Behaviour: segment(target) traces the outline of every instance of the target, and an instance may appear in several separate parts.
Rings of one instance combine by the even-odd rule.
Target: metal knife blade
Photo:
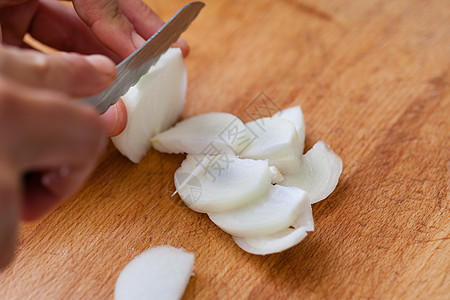
[[[109,107],[117,102],[120,97],[127,93],[130,87],[136,84],[139,80],[141,76],[147,73],[150,67],[157,63],[160,57],[179,37],[187,28],[196,17],[205,4],[197,1],[186,5],[181,9],[143,45],[128,57],[116,66],[117,72],[117,76],[113,84],[101,93],[90,97],[77,100],[95,106],[102,115]]]

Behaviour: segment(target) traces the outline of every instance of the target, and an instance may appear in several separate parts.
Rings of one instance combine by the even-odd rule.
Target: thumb
[[[84,22],[88,25],[99,40],[106,46],[120,56],[124,58],[128,56],[145,43],[145,40],[135,31],[134,27],[122,13],[117,0],[73,0],[74,7],[77,13]]]

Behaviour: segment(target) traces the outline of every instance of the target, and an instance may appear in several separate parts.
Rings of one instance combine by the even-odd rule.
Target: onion
[[[184,153],[200,155],[204,155],[208,154],[213,155],[224,153],[235,154],[239,153],[247,144],[249,139],[247,131],[242,121],[232,114],[224,113],[207,113],[201,115],[189,118],[178,123],[172,128],[156,136],[152,139],[153,147],[160,152],[171,153]]]
[[[227,113],[209,113],[189,118],[177,124],[172,128],[153,137],[152,142],[154,148],[162,152],[188,154],[181,166],[175,173],[175,185],[178,193],[187,206],[198,212],[207,213],[210,219],[223,230],[230,233],[238,246],[250,253],[263,255],[283,251],[297,244],[307,236],[307,231],[314,231],[314,225],[311,204],[326,198],[335,188],[342,171],[342,161],[325,142],[319,141],[303,156],[305,137],[305,125],[302,109],[297,106],[276,113],[273,117],[259,119],[245,124],[235,116]]]
[[[302,157],[299,169],[295,172],[288,174],[284,174],[284,180],[279,184],[286,186],[295,186],[305,190],[309,193],[311,204],[315,203],[324,199],[335,189],[342,171],[342,161],[338,155],[334,153],[324,141],[319,141]]]
[[[252,238],[239,237],[233,236],[233,239],[238,246],[245,251],[252,254],[260,255],[264,255],[271,254],[283,251],[296,245],[302,241],[307,235],[307,230],[302,227],[297,229],[292,229],[288,228],[274,234],[267,236]]]
[[[249,147],[244,150],[241,154],[241,157],[256,159],[268,159],[271,166],[276,166],[282,174],[293,172],[297,170],[299,162],[301,144],[299,140],[297,132],[291,121],[279,118],[264,118],[247,123],[248,130],[254,133],[256,137]]]
[[[274,166],[270,166],[269,169],[272,175],[272,178],[271,183],[273,184],[277,184],[283,181],[284,179],[283,175],[281,173],[278,168]]]
[[[179,249],[168,246],[159,246],[145,251],[133,259],[121,272],[117,280],[114,293],[116,300],[164,299],[168,300],[173,299],[181,299],[191,276],[193,275],[194,261],[194,254],[188,252],[183,249]]]
[[[265,195],[271,186],[271,181],[273,177],[267,161],[261,160],[241,159],[231,154],[224,154],[219,156],[201,155],[188,155],[180,167],[175,173],[175,185],[180,196],[186,204],[192,209],[199,212],[221,212],[231,210],[245,205],[261,198]]]
[[[305,125],[303,113],[300,106],[294,106],[280,111],[273,115],[273,119],[277,117],[290,121],[295,127],[298,135],[298,139],[300,144],[299,152],[302,154],[304,150],[305,132]]]
[[[241,153],[242,156],[257,159],[265,159],[273,157],[277,157],[289,154],[299,154],[300,143],[299,141],[297,132],[292,122],[281,118],[264,118],[246,123],[247,128],[257,136],[250,146]]]
[[[152,67],[146,75],[142,76],[138,83],[129,90],[122,98],[126,106],[128,117],[128,122],[124,131],[117,136],[112,138],[112,141],[118,150],[132,161],[138,163],[143,157],[151,146],[151,138],[155,135],[168,128],[175,122],[182,112],[184,104],[187,84],[187,75],[180,48],[170,48],[167,52],[162,55],[157,63]]]
[[[298,188],[274,185],[263,198],[250,204],[228,212],[220,213],[208,213],[209,218],[218,226],[223,230],[235,236],[246,237],[256,237],[271,234],[293,225],[301,212],[300,208],[304,206],[310,206],[306,192]]]
[[[296,245],[302,241],[307,235],[307,231],[314,231],[314,224],[311,206],[308,201],[303,201],[301,207],[298,208],[299,215],[293,224],[294,229],[288,228],[272,234],[260,237],[241,237],[233,236],[233,239],[238,246],[247,252],[259,255],[263,255],[275,253],[283,251]]]

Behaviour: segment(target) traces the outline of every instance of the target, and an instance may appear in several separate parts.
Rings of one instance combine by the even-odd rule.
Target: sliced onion
[[[272,156],[270,160],[269,158],[269,162],[272,166],[276,166],[284,176],[290,174],[298,173],[301,168],[302,160],[298,153],[295,154],[289,154],[282,156]]]
[[[288,228],[274,234],[267,236],[252,238],[239,237],[233,236],[233,239],[238,246],[245,251],[252,254],[260,255],[264,255],[271,254],[283,251],[288,249],[296,245],[302,241],[307,235],[307,230],[302,227],[297,229],[292,229]]]
[[[342,161],[340,157],[332,151],[328,145],[324,141],[319,141],[302,157],[299,172],[284,174],[284,180],[279,184],[286,186],[295,186],[305,190],[308,192],[312,204],[322,200],[329,196],[336,186],[342,171]]]
[[[304,118],[300,107],[293,107],[279,112],[272,117],[259,119],[245,125],[233,115],[222,113],[210,113],[194,117],[179,123],[173,128],[154,137],[153,144],[157,150],[170,153],[190,153],[175,174],[175,182],[178,192],[185,203],[194,210],[206,213],[215,224],[232,235],[238,246],[248,252],[262,255],[283,251],[297,244],[306,237],[308,231],[314,231],[314,225],[311,204],[326,198],[335,188],[342,170],[342,161],[323,141],[319,141],[310,151],[303,155],[305,132]],[[223,173],[218,176],[212,176],[209,167],[212,161],[217,161],[220,156],[224,159],[226,167],[218,161],[217,169],[222,169]]]
[[[305,134],[305,125],[303,113],[300,106],[295,106],[283,110],[273,115],[273,118],[278,117],[290,121],[295,126],[299,139],[300,148],[299,149],[299,150],[302,155],[304,150]]]
[[[248,143],[248,135],[245,126],[242,121],[232,114],[226,113],[219,113],[208,113],[189,118],[178,123],[172,128],[156,136],[152,139],[153,147],[160,152],[171,153],[185,153],[199,155],[216,155],[221,153],[236,154],[240,152]]]
[[[299,214],[293,225],[294,229],[288,228],[272,234],[260,237],[242,237],[232,236],[238,246],[247,252],[259,255],[263,255],[275,253],[283,251],[296,245],[302,241],[307,235],[307,231],[314,231],[314,224],[311,206],[308,201],[304,201],[298,210]]]
[[[124,131],[119,135],[111,139],[117,149],[125,156],[135,163],[139,162],[147,152],[151,145],[151,138],[155,135],[168,128],[175,122],[182,112],[185,100],[185,96],[187,85],[187,78],[186,71],[180,49],[176,48],[170,48],[149,71],[146,75],[142,76],[138,83],[129,90],[122,98],[126,106],[128,117],[128,122]]]
[[[187,206],[196,211],[201,212],[222,212],[234,209],[243,206],[259,199],[265,195],[271,186],[272,175],[267,161],[262,160],[242,159],[230,154],[223,154],[218,156],[202,155],[188,155],[180,167],[175,173],[175,183],[177,191]]]
[[[271,166],[276,166],[283,174],[287,172],[290,164],[279,163],[284,162],[286,157],[300,157],[301,154],[299,150],[301,147],[297,132],[292,122],[281,118],[263,118],[247,123],[246,125],[249,131],[253,133],[256,137],[247,149],[245,149],[241,154],[242,157],[256,159],[268,159]]]
[[[183,249],[179,249],[168,246],[161,246],[146,250],[131,261],[121,272],[117,280],[114,293],[115,300],[166,299],[181,299],[191,276],[193,275],[194,261],[194,254],[188,252]]]
[[[231,211],[220,213],[208,213],[208,215],[213,222],[223,230],[235,236],[246,237],[255,237],[268,235],[287,228],[295,222],[301,212],[301,207],[310,205],[306,192],[298,188],[275,185],[268,192],[264,197],[257,201]]]

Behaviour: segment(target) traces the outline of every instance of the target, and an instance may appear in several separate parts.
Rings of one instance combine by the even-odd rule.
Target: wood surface
[[[184,248],[196,254],[195,273],[189,284],[183,299],[450,299],[449,197],[450,0],[377,0],[373,1],[329,0],[238,1],[210,0],[201,14],[184,35],[192,49],[186,62],[190,79],[184,117],[215,111],[230,112],[244,119],[253,100],[265,95],[277,108],[302,105],[306,121],[306,148],[310,148],[318,140],[325,140],[343,159],[344,169],[338,186],[329,198],[313,206],[316,229],[301,244],[283,253],[267,256],[257,256],[245,253],[236,246],[229,235],[221,231],[204,215],[192,211],[180,203],[179,197],[169,198],[174,190],[173,174],[183,159],[183,155],[167,155],[151,150],[139,165],[131,163],[110,146],[90,179],[77,195],[39,221],[22,225],[16,258],[9,268],[0,275],[0,299],[112,299],[115,282],[122,268],[137,255],[149,247],[166,244]],[[147,1],[165,20],[187,1],[159,1]]]

